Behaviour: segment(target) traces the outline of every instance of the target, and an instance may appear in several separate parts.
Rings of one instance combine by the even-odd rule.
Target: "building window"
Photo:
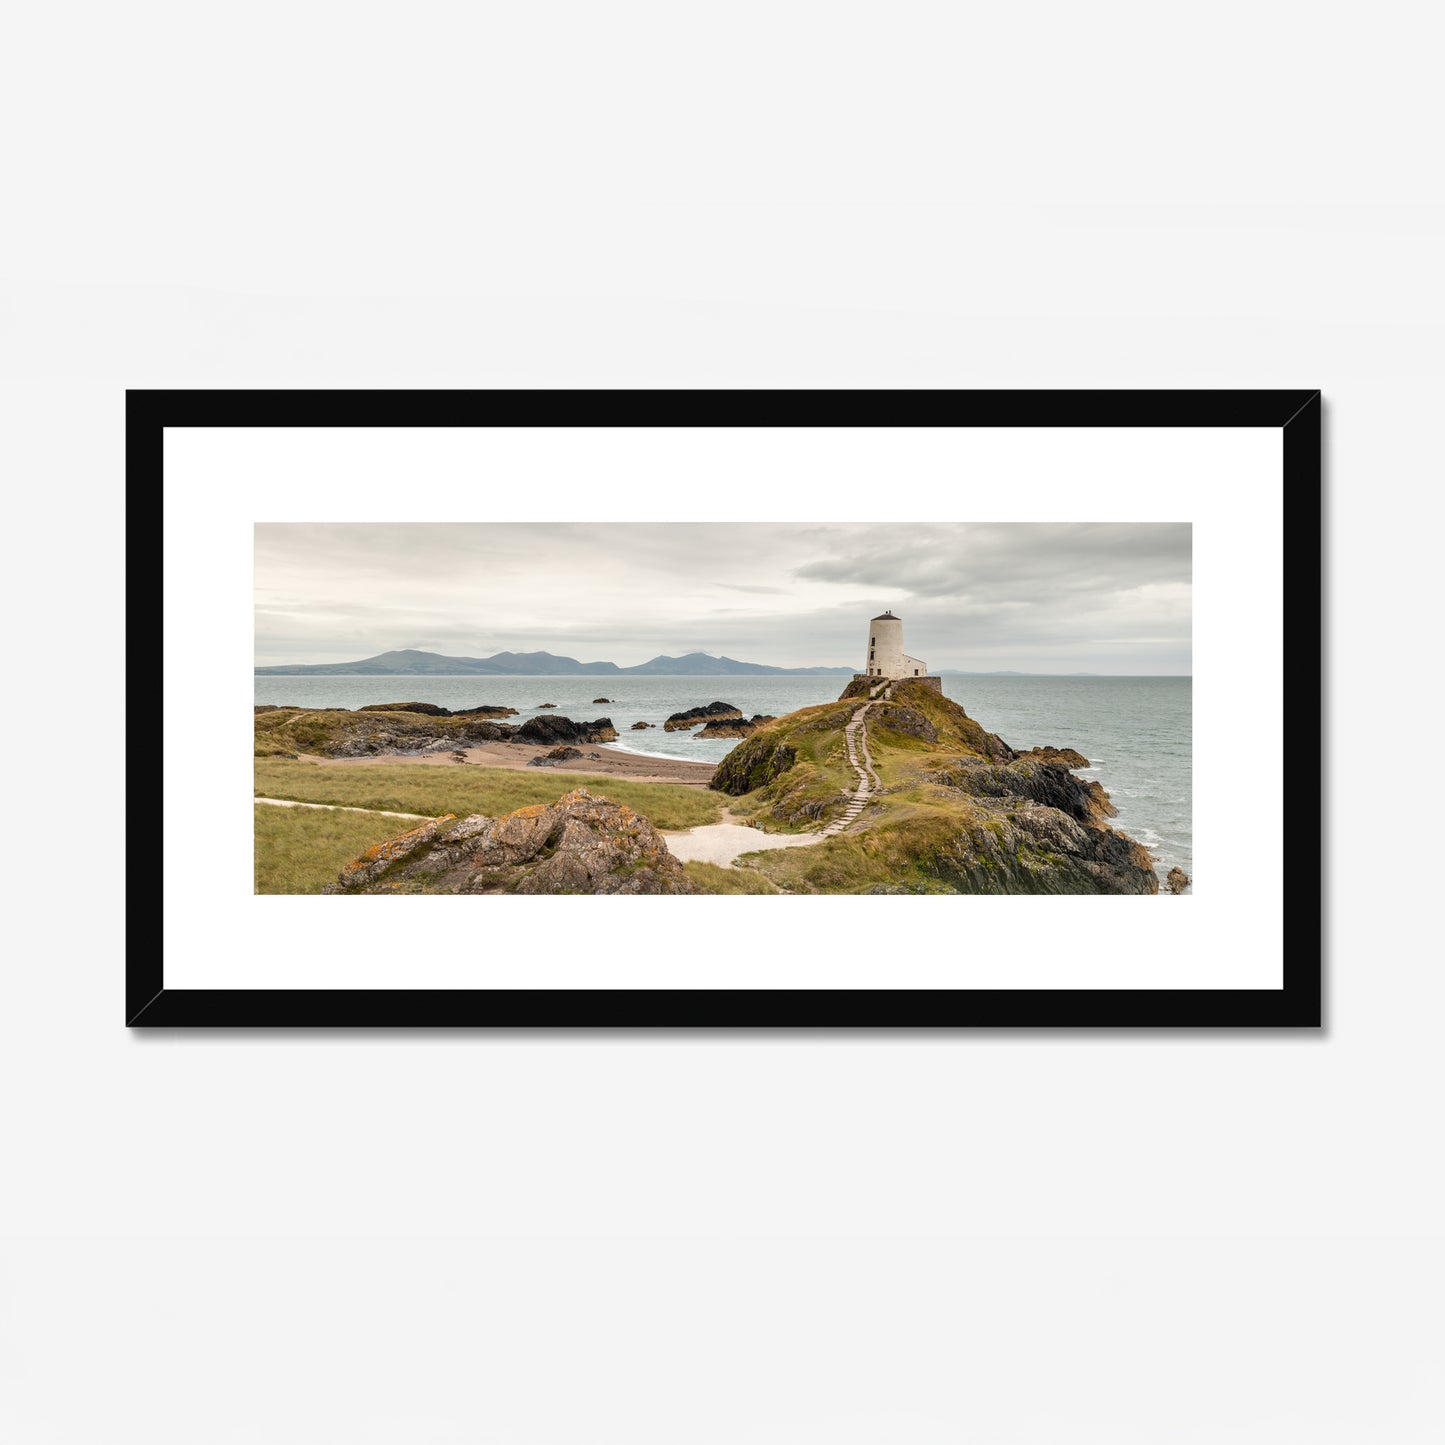
[[[876,645],[876,637],[870,636],[870,648]]]
[[[914,669],[914,674],[912,675],[918,676],[919,674],[919,669]]]

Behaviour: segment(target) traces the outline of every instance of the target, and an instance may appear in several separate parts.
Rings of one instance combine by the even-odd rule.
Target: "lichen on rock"
[[[576,788],[551,805],[532,804],[495,819],[477,814],[458,821],[449,814],[382,844],[350,863],[326,893],[558,894],[690,894],[698,891],[651,822],[634,810]]]

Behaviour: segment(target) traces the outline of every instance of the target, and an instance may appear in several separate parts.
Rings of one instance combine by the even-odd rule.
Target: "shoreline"
[[[583,756],[534,771],[619,777],[639,782],[661,782],[706,788],[717,769],[714,763],[665,758],[637,753],[603,744],[581,744]],[[499,742],[478,744],[463,749],[468,764],[511,770],[526,770],[532,758],[545,756],[553,746]],[[328,758],[299,752],[298,759],[333,766],[419,765],[457,768],[449,751],[416,755],[389,754],[358,758]],[[593,751],[599,755],[593,759],[586,755]]]

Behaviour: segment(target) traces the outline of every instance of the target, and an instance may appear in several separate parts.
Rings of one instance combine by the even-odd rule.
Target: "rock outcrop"
[[[485,742],[510,741],[516,727],[480,716],[442,716],[390,709],[378,710],[313,709],[274,707],[254,718],[254,750],[256,757],[282,757],[307,754],[330,758],[409,756],[472,746]]]
[[[601,718],[591,722],[573,720],[561,715],[529,718],[516,728],[514,734],[516,741],[541,745],[588,743],[601,743],[615,740],[618,736],[610,718]]]
[[[938,733],[935,726],[925,714],[911,707],[891,702],[874,707],[868,718],[868,727],[887,730],[905,737],[914,738],[931,743],[938,742]]]
[[[1015,752],[1015,758],[1036,758],[1042,761],[1057,762],[1068,768],[1086,768],[1092,765],[1088,759],[1074,749],[1061,749],[1049,746],[1037,746],[1025,752]]]
[[[1171,894],[1178,895],[1183,893],[1190,885],[1192,879],[1177,865],[1170,869],[1166,879],[1166,887]]]
[[[735,796],[740,796],[766,786],[793,767],[798,759],[798,750],[782,739],[759,733],[733,749],[722,759],[709,785],[713,789]]]
[[[498,818],[476,815],[457,821],[453,815],[433,820],[374,847],[347,865],[326,893],[561,894],[691,894],[698,891],[653,825],[632,809],[577,788],[551,805],[530,805]]]
[[[422,702],[405,702],[364,705],[356,710],[364,712],[407,712],[431,716],[446,717],[451,715],[449,710],[434,704]]]
[[[743,713],[736,706],[719,701],[672,714],[665,720],[664,727],[665,731],[690,730],[702,722],[724,719],[742,719]]]
[[[751,736],[761,725],[777,720],[771,715],[762,715],[758,714],[749,719],[711,719],[694,736],[698,738],[745,738]]]
[[[653,728],[657,725],[644,721],[638,721],[631,725],[631,730],[640,730]]]

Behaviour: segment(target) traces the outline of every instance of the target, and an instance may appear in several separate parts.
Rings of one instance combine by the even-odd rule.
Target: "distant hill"
[[[543,651],[521,653],[505,651],[488,658],[452,657],[414,649],[394,650],[355,662],[324,664],[290,664],[254,668],[256,676],[312,676],[345,675],[401,676],[654,675],[711,676],[763,675],[853,675],[854,667],[785,668],[747,662],[696,652],[679,657],[659,656],[637,666],[622,668],[608,661],[584,662]]]

